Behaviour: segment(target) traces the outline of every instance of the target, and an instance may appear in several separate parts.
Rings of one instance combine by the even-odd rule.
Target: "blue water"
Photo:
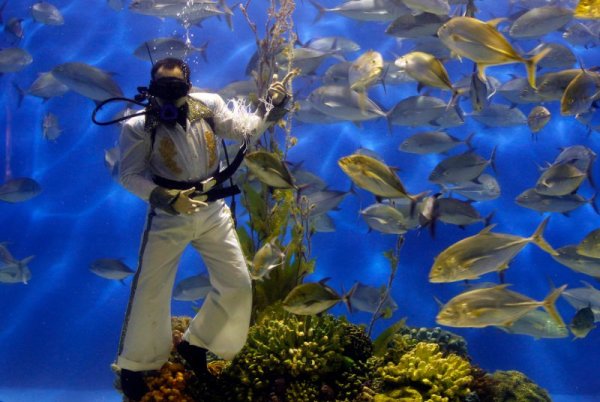
[[[99,258],[122,258],[130,266],[135,267],[146,205],[113,181],[103,163],[104,150],[115,145],[119,132],[118,127],[100,128],[89,122],[94,103],[72,92],[46,102],[27,96],[19,109],[13,82],[26,89],[38,75],[64,62],[81,61],[112,72],[126,94],[133,95],[137,86],[148,83],[150,64],[131,56],[134,49],[147,39],[172,35],[184,36],[185,32],[176,22],[110,9],[104,1],[53,0],[64,16],[65,25],[57,27],[33,23],[29,13],[30,2],[9,0],[4,12],[4,20],[14,16],[24,18],[25,37],[19,44],[33,55],[34,62],[24,70],[0,76],[0,166],[5,166],[9,155],[12,177],[31,176],[44,188],[37,198],[21,204],[0,203],[0,241],[7,241],[15,258],[36,257],[30,264],[33,276],[28,284],[0,285],[0,401],[118,401],[110,389],[114,378],[109,366],[114,360],[130,286],[100,278],[89,271],[90,262]],[[477,206],[483,216],[495,210],[496,231],[530,236],[544,216],[514,204],[514,198],[537,181],[539,165],[552,161],[562,147],[578,144],[600,151],[600,137],[572,119],[560,117],[557,101],[547,105],[554,117],[534,143],[526,126],[514,128],[485,128],[468,117],[465,126],[447,131],[462,138],[476,131],[474,143],[479,154],[488,158],[494,145],[498,147],[496,176],[502,188],[502,197]],[[537,340],[488,328],[453,330],[467,339],[473,361],[488,371],[518,369],[555,395],[556,401],[600,401],[598,373],[600,331],[594,330],[584,339]],[[332,189],[347,190],[351,183],[337,166],[337,160],[363,146],[377,151],[388,164],[400,168],[399,175],[412,193],[437,189],[426,180],[431,170],[444,155],[416,156],[397,151],[398,144],[417,129],[394,126],[391,136],[384,121],[369,121],[358,127],[348,123],[319,126],[294,123],[293,134],[300,140],[287,157],[292,162],[304,161],[304,167],[325,179]],[[360,189],[357,196],[348,196],[332,216],[338,229],[333,233],[318,233],[313,240],[313,255],[317,260],[317,269],[309,281],[331,276],[330,286],[349,289],[356,280],[379,287],[387,281],[389,266],[382,253],[394,246],[395,236],[370,233],[357,212],[373,202],[372,196]],[[435,255],[451,244],[482,229],[480,224],[463,229],[441,223],[434,239],[425,231],[408,233],[392,294],[399,306],[392,319],[377,323],[375,334],[404,316],[412,326],[434,326],[438,307],[433,297],[446,301],[462,290],[461,284],[429,284],[427,276]],[[194,85],[217,90],[232,81],[244,79],[244,67],[254,50],[255,40],[243,16],[236,10],[233,33],[222,20],[208,19],[201,28],[191,28],[191,39],[196,45],[208,41],[208,64],[195,56],[191,60]],[[307,2],[298,4],[293,18],[301,40],[330,35],[345,36],[360,43],[362,50],[348,59],[353,59],[368,49],[378,49],[387,60],[405,51],[393,38],[383,34],[386,24],[356,22],[330,13],[312,25],[316,10]],[[549,291],[548,281],[579,288],[581,280],[594,280],[558,264],[535,246],[528,246],[514,261],[506,276],[515,289],[541,301]],[[600,219],[588,204],[565,216],[553,213],[545,238],[555,247],[579,242],[587,232],[600,226]],[[417,94],[414,83],[395,87],[371,89],[370,96],[388,109],[405,97]],[[57,115],[64,132],[54,143],[42,139],[42,118],[48,111]],[[194,275],[203,270],[200,259],[192,252],[185,252],[178,278]],[[488,68],[488,74],[505,81],[513,74],[524,76],[523,65]],[[265,5],[258,1],[251,3],[248,11],[260,29],[265,23]],[[596,49],[574,48],[586,67],[599,61]],[[471,64],[449,61],[447,65],[454,79],[471,72]],[[194,314],[190,303],[173,301],[173,314]],[[501,15],[504,10],[479,3],[482,18]],[[318,84],[298,79],[294,84],[303,96]],[[573,317],[574,310],[562,299],[557,306],[567,321]],[[359,313],[349,317],[355,322],[368,322],[370,315]],[[579,193],[589,198],[595,191],[586,182]],[[12,133],[11,149],[5,149],[7,129]],[[342,306],[333,308],[332,313],[348,315]],[[527,114],[533,105],[521,108]],[[525,42],[527,50],[536,43]],[[497,280],[492,274],[484,280]],[[549,38],[560,41],[559,34]]]

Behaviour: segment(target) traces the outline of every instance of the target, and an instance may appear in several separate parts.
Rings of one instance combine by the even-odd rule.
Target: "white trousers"
[[[217,200],[193,215],[170,215],[162,211],[150,212],[143,235],[138,268],[133,280],[130,297],[120,342],[117,364],[120,368],[136,371],[159,369],[168,359],[172,346],[171,315],[171,297],[178,265],[182,254],[187,245],[191,244],[201,255],[209,273],[212,289],[206,297],[201,308],[193,319],[184,337],[190,344],[202,347],[225,359],[232,359],[245,344],[249,327],[252,302],[252,290],[251,281],[229,209],[223,200]]]

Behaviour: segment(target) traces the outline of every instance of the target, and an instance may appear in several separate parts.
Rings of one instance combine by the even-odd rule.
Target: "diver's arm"
[[[273,120],[273,114],[262,111],[260,109],[253,113],[249,112],[243,104],[234,105],[234,110],[230,109],[222,98],[217,94],[191,94],[208,106],[213,111],[214,115],[213,119],[215,127],[215,134],[223,138],[237,140],[241,141],[244,137],[249,138],[251,143],[256,141],[263,132],[276,123],[277,120]],[[280,108],[272,108],[273,111]],[[281,117],[285,114],[284,112]]]
[[[121,133],[119,143],[120,154],[119,175],[119,182],[129,191],[146,201],[149,201],[151,192],[158,186],[148,177],[148,162],[150,157],[151,147],[151,138],[150,134],[144,131],[144,117],[131,119],[123,126]]]

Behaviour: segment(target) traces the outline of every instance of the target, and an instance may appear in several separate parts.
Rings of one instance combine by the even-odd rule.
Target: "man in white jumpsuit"
[[[121,370],[121,385],[126,397],[138,401],[148,390],[143,378],[143,371],[158,370],[168,359],[172,346],[171,317],[171,296],[179,260],[185,248],[190,244],[200,253],[209,273],[212,288],[184,335],[184,340],[177,349],[198,376],[206,373],[206,350],[226,359],[232,359],[245,344],[248,332],[252,302],[252,286],[243,254],[236,234],[232,217],[221,190],[211,192],[214,181],[200,182],[214,176],[219,169],[221,147],[218,137],[247,141],[257,137],[285,113],[284,105],[288,95],[280,81],[272,84],[268,92],[273,108],[267,113],[232,112],[219,95],[204,93],[188,94],[191,85],[188,66],[179,59],[164,59],[154,64],[149,91],[156,103],[153,113],[131,118],[123,127],[120,139],[120,182],[124,187],[150,204],[140,250],[138,268],[134,278],[119,347],[117,365]]]

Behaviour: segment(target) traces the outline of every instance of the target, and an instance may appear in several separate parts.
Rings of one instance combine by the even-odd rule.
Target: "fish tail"
[[[543,233],[546,227],[549,220],[549,216],[543,220],[534,233],[531,238],[531,239],[538,247],[552,255],[559,255],[556,251],[543,237]]]
[[[326,9],[315,1],[313,0],[309,0],[312,5],[317,9],[318,13],[314,20],[313,19],[313,24],[319,21],[325,13]]]
[[[17,83],[13,82],[13,85],[16,90],[17,90],[18,96],[18,107],[20,108],[21,105],[24,98],[26,94],[26,91],[21,88],[20,87]]]
[[[536,80],[536,74],[537,64],[552,50],[549,48],[545,48],[541,52],[529,59],[524,60],[526,66],[529,84],[533,89],[537,89]]]
[[[590,199],[590,201],[589,201],[596,214],[600,215],[600,211],[598,207],[597,200],[598,193],[596,192]]]
[[[487,65],[478,63],[477,66],[477,73],[479,78],[483,83],[487,83],[487,79],[485,75],[485,70],[487,67]]]
[[[557,300],[565,289],[566,289],[567,285],[565,284],[559,288],[553,289],[550,294],[546,297],[542,303],[542,306],[549,314],[558,325],[562,327],[566,327],[566,326],[562,318],[555,305]]]
[[[497,173],[496,165],[495,160],[496,162],[496,158],[497,144],[493,149],[490,158],[489,163],[495,173]]]

